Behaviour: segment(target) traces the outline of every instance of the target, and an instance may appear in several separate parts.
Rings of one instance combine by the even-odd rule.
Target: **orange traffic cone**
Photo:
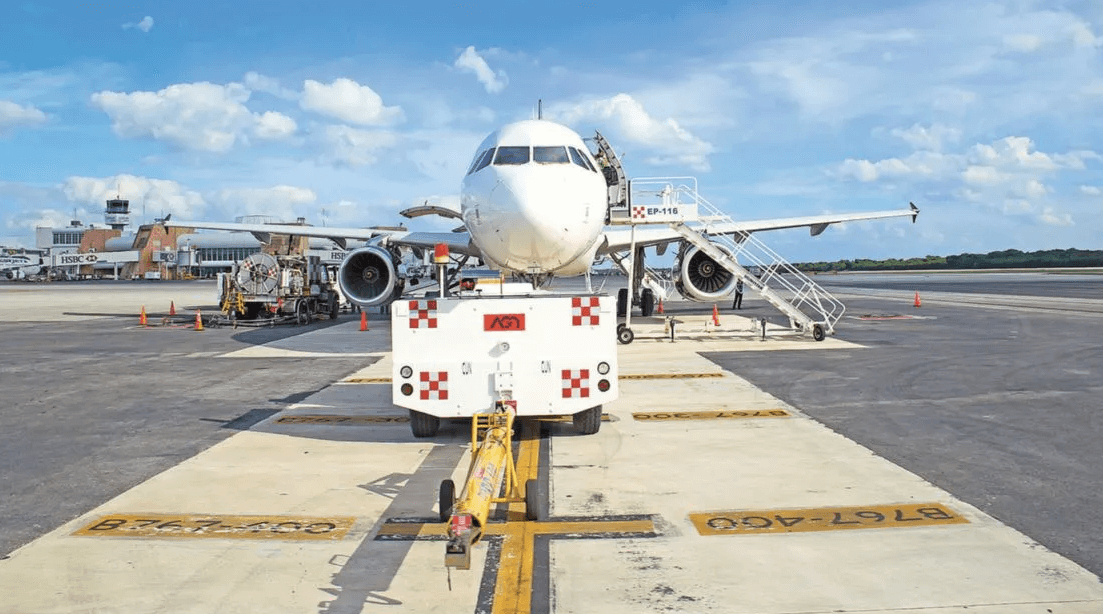
[[[147,315],[143,304],[141,308],[140,317],[140,326],[147,326]]]
[[[712,315],[713,321],[713,325],[718,327],[720,324],[718,314],[718,309],[716,304],[714,302]]]
[[[663,301],[664,300],[660,299],[657,310],[660,315],[664,314],[664,310]]]
[[[170,301],[170,308],[169,315],[172,316],[178,315],[176,313],[174,302],[175,301]]]
[[[921,307],[921,302],[920,297],[918,291],[915,293],[914,306],[914,307],[918,308]]]
[[[369,331],[367,322],[366,311],[361,310],[361,314],[360,331]]]
[[[202,320],[201,316],[201,312],[198,308],[196,312],[194,330],[197,331],[203,331],[204,329]]]

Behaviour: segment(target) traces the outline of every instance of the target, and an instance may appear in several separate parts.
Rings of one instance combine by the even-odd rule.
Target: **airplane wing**
[[[249,224],[182,221],[166,221],[164,226],[243,232],[249,232],[263,243],[269,243],[272,234],[283,234],[331,239],[344,249],[348,240],[370,241],[374,240],[385,241],[390,245],[404,246],[414,248],[431,248],[440,243],[447,244],[450,252],[479,257],[479,252],[470,241],[468,232],[413,232],[400,228],[388,227],[360,228],[323,227],[281,224]]]
[[[747,234],[762,231],[804,227],[809,227],[812,236],[820,235],[830,224],[845,222],[909,216],[914,222],[920,210],[912,203],[908,209],[880,211],[863,213],[833,214],[748,221],[738,221],[711,223],[705,225],[704,232],[710,235],[730,235]],[[650,225],[635,228],[635,240],[637,247],[661,245],[670,242],[681,240],[682,236],[667,225]],[[606,253],[627,250],[631,246],[632,229],[625,227],[605,230],[605,243],[599,252]]]

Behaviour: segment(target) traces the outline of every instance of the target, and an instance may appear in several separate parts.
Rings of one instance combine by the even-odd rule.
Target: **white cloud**
[[[487,92],[496,94],[502,92],[508,83],[508,77],[504,71],[500,70],[496,72],[491,69],[485,59],[475,50],[474,46],[468,46],[455,61],[454,66],[462,71],[474,73],[479,82],[483,85]]]
[[[291,221],[306,214],[301,207],[315,203],[318,197],[313,190],[289,185],[279,185],[265,188],[224,188],[209,196],[212,206],[218,210],[213,216],[219,219],[229,219],[241,215],[268,215],[284,221]]]
[[[548,109],[547,116],[570,126],[585,121],[610,125],[624,141],[644,146],[656,152],[646,160],[653,164],[673,164],[688,165],[699,170],[709,169],[708,157],[714,150],[713,146],[680,126],[672,117],[661,120],[653,117],[631,95],[621,93],[610,98],[586,100],[570,106],[558,105]]]
[[[289,117],[270,111],[262,115],[251,112],[244,104],[250,96],[249,90],[239,83],[220,85],[206,82],[171,85],[157,92],[140,91],[129,93],[103,91],[92,94],[92,103],[111,117],[115,133],[123,137],[137,137],[148,136],[183,148],[216,152],[227,151],[239,143],[247,143],[249,134],[268,139],[287,137],[295,131],[295,123]]]
[[[1031,52],[1040,48],[1043,44],[1043,40],[1040,36],[1033,34],[1012,34],[1004,36],[1004,44],[1012,50],[1024,52]]]
[[[278,80],[255,72],[247,72],[243,78],[243,83],[245,87],[253,91],[257,91],[273,95],[279,98],[287,100],[297,100],[301,97],[298,92],[283,87]]]
[[[382,150],[393,146],[399,141],[394,133],[379,130],[371,131],[354,128],[344,125],[332,125],[325,128],[323,139],[329,152],[328,157],[335,162],[351,166],[360,166],[372,164],[378,159],[378,153]]]
[[[1086,48],[1090,48],[1099,47],[1103,41],[1094,34],[1089,24],[1082,21],[1078,21],[1069,26],[1069,32],[1074,43],[1077,47]]]
[[[299,104],[303,109],[336,118],[349,123],[372,126],[390,125],[403,119],[403,110],[397,106],[388,107],[384,105],[380,96],[369,87],[346,78],[337,78],[330,85],[311,80],[304,81],[303,94]]]
[[[890,158],[874,162],[868,160],[846,159],[836,170],[836,175],[842,178],[868,182],[891,177],[907,177],[946,180],[958,175],[966,182],[974,184],[994,184],[1007,179],[1008,173],[1033,174],[1069,169],[1076,170],[1085,168],[1085,160],[1098,160],[1103,158],[1093,151],[1074,151],[1063,154],[1048,154],[1033,149],[1033,142],[1029,137],[1011,136],[986,144],[975,144],[964,153],[954,154],[920,150],[903,158]]]
[[[1100,196],[1103,192],[1099,187],[1087,185],[1082,185],[1078,187],[1080,191],[1083,194],[1091,196]]]
[[[5,129],[18,126],[26,126],[44,123],[47,118],[45,113],[31,105],[21,105],[11,101],[5,100],[0,100],[0,135]]]
[[[69,201],[102,210],[105,201],[118,196],[130,200],[132,216],[136,218],[144,207],[151,215],[172,214],[178,218],[193,219],[204,211],[206,202],[202,195],[172,180],[156,179],[126,174],[121,174],[110,177],[97,178],[73,176],[66,179],[61,187],[66,197]]]
[[[150,16],[145,16],[143,19],[136,23],[126,23],[122,25],[122,29],[135,29],[135,28],[147,33],[151,30],[154,24],[154,19]]]
[[[1058,213],[1051,207],[1046,206],[1037,218],[1042,222],[1048,225],[1055,226],[1070,226],[1074,224],[1073,220],[1070,214],[1066,213]]]
[[[961,130],[937,124],[926,127],[916,123],[909,129],[893,129],[889,134],[902,139],[917,149],[923,149],[935,151],[940,151],[944,143],[950,143],[957,142],[961,136]]]
[[[253,127],[253,132],[256,137],[263,139],[276,140],[285,138],[293,134],[297,128],[295,121],[289,117],[278,112],[268,111],[258,116]]]

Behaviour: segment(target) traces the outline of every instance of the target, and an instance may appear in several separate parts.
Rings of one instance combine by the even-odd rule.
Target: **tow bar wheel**
[[[439,516],[441,522],[448,522],[451,516],[455,501],[455,485],[452,479],[446,479],[441,482],[439,492]]]

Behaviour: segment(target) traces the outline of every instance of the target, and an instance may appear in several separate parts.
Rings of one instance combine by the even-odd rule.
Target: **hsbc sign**
[[[99,263],[112,263],[135,262],[139,259],[139,251],[126,251],[122,252],[80,253],[66,253],[52,256],[53,266],[76,266],[91,265]]]
[[[60,266],[80,265],[93,264],[99,261],[98,254],[92,253],[86,254],[63,254],[56,257],[57,263]]]

